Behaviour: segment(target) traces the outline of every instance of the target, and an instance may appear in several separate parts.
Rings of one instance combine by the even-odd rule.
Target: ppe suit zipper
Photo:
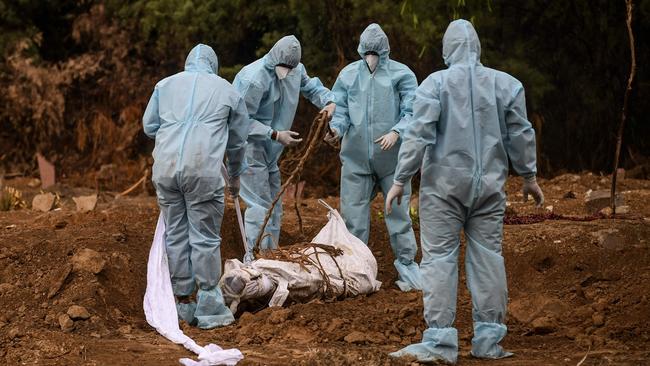
[[[366,113],[368,122],[367,127],[367,136],[368,156],[369,166],[372,172],[374,169],[372,159],[374,151],[374,136],[372,136],[372,123],[373,125],[372,116],[373,107],[374,93],[374,73],[370,73],[370,88],[369,99],[367,103],[367,107]],[[375,71],[378,69],[376,67]]]
[[[471,58],[471,50],[467,49],[469,76],[470,102],[474,144],[476,164],[474,176],[474,201],[478,198],[481,186],[482,166],[482,161],[480,153],[479,142],[477,138],[478,134],[475,115],[474,100],[473,96],[474,92],[473,84],[474,64]],[[463,28],[465,32],[465,46],[469,48],[469,42],[470,38],[466,24]]]
[[[194,76],[192,87],[192,92],[190,97],[190,101],[188,109],[188,114],[185,119],[184,123],[185,123],[183,135],[177,162],[176,167],[176,171],[180,173],[180,168],[182,164],[183,159],[185,142],[190,129],[194,123],[192,112],[196,87],[196,83],[198,78],[199,70],[197,69]],[[196,56],[195,62],[198,67],[199,56],[200,58],[201,47],[199,46]]]
[[[473,130],[474,145],[475,149],[476,169],[474,176],[475,184],[475,199],[477,198],[480,190],[481,179],[482,173],[482,167],[480,154],[479,143],[477,137],[478,133],[477,128],[474,110],[473,87],[473,67],[470,66],[470,77],[469,81],[470,85],[470,101]]]

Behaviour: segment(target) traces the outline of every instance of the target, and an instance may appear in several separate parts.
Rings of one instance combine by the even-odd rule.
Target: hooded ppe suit
[[[187,58],[184,71],[164,79],[157,84],[144,114],[143,123],[145,134],[155,140],[153,173],[152,178],[166,225],[166,246],[174,295],[181,297],[192,295],[198,282],[197,303],[181,303],[177,305],[179,314],[183,319],[206,329],[231,323],[234,319],[228,308],[224,306],[218,283],[221,273],[220,244],[220,229],[224,208],[224,181],[219,170],[226,153],[228,160],[228,172],[233,176],[239,176],[245,168],[245,146],[250,124],[244,100],[232,85],[217,75],[217,56],[211,47],[200,44],[192,49]]]
[[[248,249],[244,262],[252,260],[252,250],[267,212],[281,187],[281,181],[278,161],[283,149],[283,145],[271,139],[272,132],[289,130],[292,125],[299,99],[300,93],[319,109],[334,100],[330,90],[325,87],[318,78],[310,78],[301,62],[301,47],[299,41],[293,36],[285,36],[278,41],[264,57],[244,67],[235,77],[234,85],[244,97],[252,123],[248,137],[248,146],[246,150],[248,169],[242,174],[240,195],[248,207],[245,212],[245,227],[248,243]],[[279,238],[282,210],[281,200],[276,206],[264,232],[272,234],[261,242],[261,249],[276,248]],[[286,65],[293,69],[281,81],[274,70],[277,65]]]
[[[480,62],[480,43],[472,24],[464,20],[456,20],[450,24],[443,38],[443,57],[448,69],[431,74],[417,90],[413,108],[413,118],[401,147],[394,184],[406,184],[421,166],[420,207],[420,222],[423,257],[420,266],[423,278],[424,316],[429,328],[424,332],[422,343],[411,345],[393,354],[394,356],[413,355],[421,361],[443,360],[447,362],[456,362],[458,351],[457,331],[453,326],[456,313],[457,281],[460,230],[464,230],[467,243],[465,262],[467,283],[472,296],[474,329],[472,356],[486,358],[499,358],[511,355],[498,344],[506,334],[505,320],[507,300],[506,272],[501,252],[503,220],[506,199],[504,190],[509,160],[518,174],[528,178],[536,175],[536,157],[535,134],[527,118],[523,85],[509,74],[482,66]]]
[[[390,59],[388,38],[378,24],[370,24],[361,35],[358,50],[361,60],[351,63],[340,72],[332,91],[335,95],[337,107],[330,126],[342,139],[340,157],[342,165],[340,198],[342,215],[350,232],[364,242],[368,243],[370,227],[371,202],[379,189],[385,197],[392,184],[399,150],[399,142],[385,151],[374,141],[393,130],[402,136],[412,113],[412,104],[417,83],[414,73],[405,65]],[[410,182],[407,182],[402,200],[407,203],[393,208],[393,214],[385,217],[391,245],[396,259],[394,263],[399,275],[398,285],[402,290],[421,289],[419,268],[414,261],[417,247],[409,213]],[[373,74],[363,58],[370,51],[379,55],[379,61]]]

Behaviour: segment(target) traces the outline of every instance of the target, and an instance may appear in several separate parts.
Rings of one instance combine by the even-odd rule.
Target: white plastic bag
[[[337,211],[321,200],[321,204],[328,208],[328,222],[311,242],[313,243],[329,245],[339,249],[344,253],[333,258],[323,250],[310,247],[302,250],[302,254],[309,256],[313,260],[319,262],[327,276],[325,279],[320,271],[311,266],[309,271],[299,264],[280,260],[258,259],[248,264],[244,264],[236,259],[227,260],[224,267],[224,275],[222,279],[239,270],[255,273],[269,277],[277,285],[268,306],[282,306],[288,297],[305,302],[322,296],[322,289],[328,285],[329,295],[337,297],[342,296],[350,297],[375,292],[379,290],[382,283],[376,280],[377,272],[377,262],[368,246],[349,232],[343,219]],[[220,284],[224,293],[231,292],[224,288],[223,280]],[[254,294],[248,294],[247,299],[255,298]],[[261,298],[266,293],[259,293]]]
[[[180,359],[181,365],[190,366],[234,365],[243,359],[243,354],[237,349],[224,350],[217,345],[209,344],[204,347],[200,346],[182,332],[180,328],[172,288],[164,239],[165,225],[162,212],[159,217],[149,257],[147,268],[147,285],[143,305],[147,322],[168,340],[181,345],[198,355],[198,362],[186,358]]]

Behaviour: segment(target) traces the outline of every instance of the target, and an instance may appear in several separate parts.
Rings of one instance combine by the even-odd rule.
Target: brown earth
[[[44,213],[25,209],[0,213],[0,362],[9,365],[178,365],[177,358],[192,356],[181,347],[168,342],[146,324],[142,310],[147,257],[158,213],[154,197],[115,198],[110,193],[101,194],[96,210],[86,213],[77,213],[71,196],[92,193],[87,189],[56,186],[61,197],[60,210]],[[587,354],[583,365],[650,365],[650,181],[626,179],[619,184],[630,213],[619,219],[601,219],[590,221],[550,220],[533,224],[505,226],[504,253],[508,273],[510,304],[507,336],[503,345],[517,356],[495,362],[476,360],[469,356],[471,333],[471,301],[463,283],[459,290],[457,325],[459,330],[462,365],[575,365]],[[419,340],[426,326],[422,318],[422,302],[420,292],[400,293],[393,283],[396,275],[392,264],[393,258],[380,213],[381,204],[378,198],[373,205],[371,247],[377,258],[382,289],[378,293],[331,303],[292,304],[282,308],[243,314],[234,325],[206,332],[185,326],[186,332],[200,343],[214,342],[224,347],[238,347],[246,355],[241,365],[410,365],[409,361],[388,359],[387,353]],[[540,182],[555,213],[586,216],[585,191],[608,188],[608,178],[586,174],[566,175]],[[224,258],[241,257],[242,251],[233,211],[229,206],[224,223],[222,253]],[[326,221],[326,211],[313,199],[306,199],[301,209],[307,238],[311,238]],[[509,214],[519,215],[541,213],[528,204],[521,203],[519,179],[509,180]],[[301,240],[292,208],[286,207],[282,242],[288,244]],[[22,189],[28,204],[38,191],[27,186],[27,178],[6,181],[7,185]],[[73,304],[85,307],[91,317],[68,322],[64,315]],[[336,206],[338,197],[329,197],[326,201]],[[576,198],[564,198],[570,190]],[[99,252],[97,257],[83,248]],[[60,317],[67,328],[62,330]]]

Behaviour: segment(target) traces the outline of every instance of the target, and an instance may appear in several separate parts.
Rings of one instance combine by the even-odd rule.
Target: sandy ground
[[[146,324],[142,310],[147,256],[159,212],[154,197],[115,198],[112,194],[102,193],[96,210],[85,213],[76,212],[71,197],[92,192],[88,189],[57,186],[53,190],[61,194],[61,209],[46,213],[25,209],[0,213],[0,363],[10,365],[178,365],[178,359],[192,354],[162,338]],[[530,224],[505,226],[504,253],[508,275],[510,304],[507,325],[510,331],[502,345],[516,354],[513,358],[497,361],[478,361],[469,356],[471,336],[471,300],[464,284],[462,263],[457,318],[461,349],[460,365],[575,365],[587,354],[583,365],[650,365],[650,181],[623,180],[619,186],[630,212],[620,219],[601,218],[593,221],[549,220]],[[409,361],[388,359],[387,353],[419,340],[426,327],[422,317],[422,301],[420,292],[400,293],[393,283],[396,275],[392,265],[393,258],[380,211],[380,197],[373,202],[371,247],[378,261],[382,289],[375,294],[329,303],[289,304],[283,308],[258,310],[242,314],[234,325],[206,332],[185,326],[185,330],[200,343],[214,342],[224,347],[238,347],[246,355],[242,365],[411,365]],[[548,202],[556,214],[582,216],[590,215],[585,206],[586,191],[608,188],[608,178],[588,174],[562,176],[541,182]],[[222,257],[241,257],[242,251],[231,206],[227,207],[223,231]],[[326,211],[313,199],[304,199],[301,209],[308,240],[326,223]],[[519,181],[513,178],[508,184],[510,219],[543,212],[521,202]],[[287,245],[301,240],[293,210],[287,206],[281,242]],[[63,331],[59,319],[73,304],[87,308],[89,318],[68,323]],[[70,265],[87,248],[100,254],[87,262],[102,269],[97,274]],[[38,190],[29,188],[24,178],[5,182],[22,190],[28,203]],[[339,199],[331,196],[325,200],[336,207]]]

